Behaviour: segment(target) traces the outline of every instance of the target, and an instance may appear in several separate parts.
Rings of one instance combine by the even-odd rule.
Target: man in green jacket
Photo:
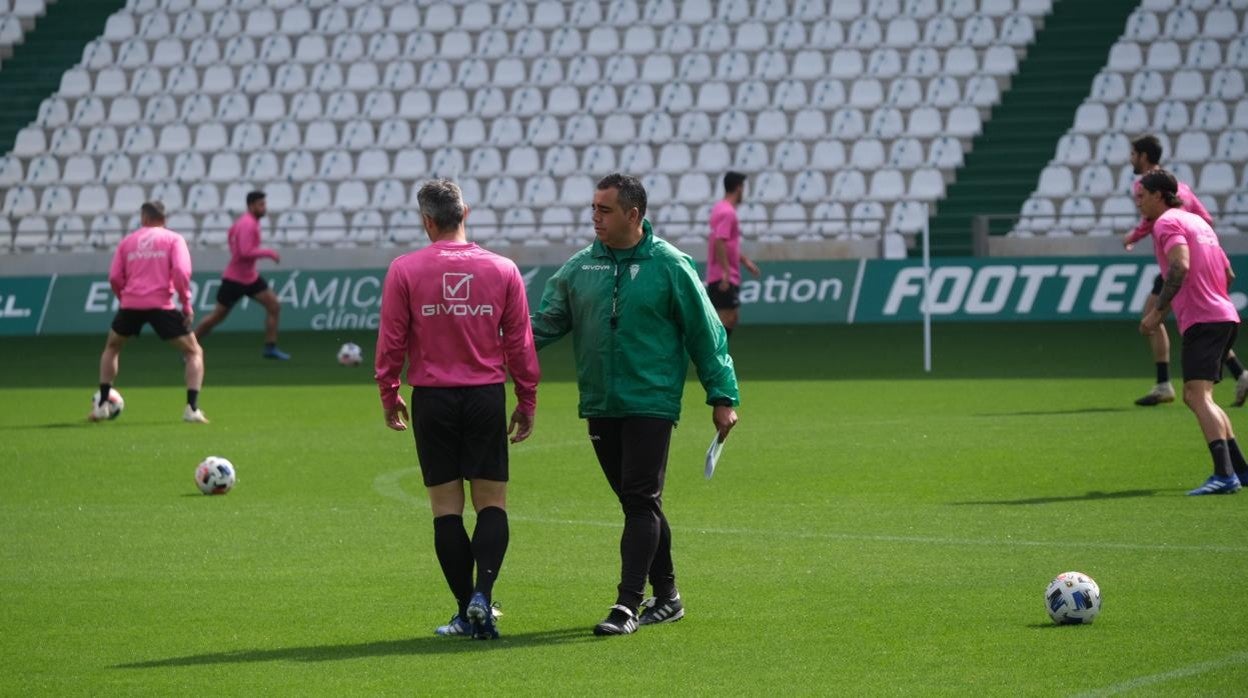
[[[642,625],[678,621],[684,614],[671,560],[671,532],[662,508],[662,492],[672,429],[679,418],[688,362],[693,361],[721,441],[737,422],[738,387],[724,329],[701,284],[690,257],[655,236],[645,215],[647,195],[637,178],[616,173],[597,182],[592,215],[597,241],[574,255],[548,282],[531,326],[538,349],[571,332],[577,366],[580,416],[588,420],[588,429],[599,463],[623,510],[625,523],[620,545],[622,568],[616,603],[593,631],[598,635],[629,634]],[[655,596],[642,602],[647,576]]]

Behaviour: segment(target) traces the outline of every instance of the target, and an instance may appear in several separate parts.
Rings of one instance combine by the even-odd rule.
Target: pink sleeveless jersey
[[[403,364],[408,363],[407,382],[413,386],[446,387],[477,386],[504,382],[509,371],[513,379],[519,410],[532,415],[540,373],[530,322],[524,281],[514,262],[470,243],[439,242],[393,260],[385,279],[376,353],[375,376],[385,408],[396,405]]]
[[[121,241],[112,261],[109,276],[110,285],[120,301],[120,307],[127,309],[175,309],[174,294],[181,299],[181,308],[184,313],[190,313],[192,302],[190,291],[191,260],[185,239],[179,234],[162,227],[145,227],[132,232]]]

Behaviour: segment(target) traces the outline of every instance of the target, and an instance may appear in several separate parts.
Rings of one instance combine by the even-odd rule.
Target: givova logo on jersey
[[[150,259],[163,258],[167,257],[167,251],[155,248],[156,237],[154,233],[150,233],[140,237],[136,250],[132,251],[127,254],[127,261],[138,259]]]
[[[463,317],[490,316],[494,315],[494,307],[490,304],[472,304],[471,299],[471,283],[474,277],[471,273],[453,272],[445,272],[442,277],[442,303],[426,304],[421,306],[422,315],[427,316],[445,315]]]

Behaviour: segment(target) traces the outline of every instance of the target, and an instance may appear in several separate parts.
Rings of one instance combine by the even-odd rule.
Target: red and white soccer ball
[[[337,355],[338,364],[345,366],[358,366],[362,361],[362,349],[356,344],[348,341],[339,348]]]
[[[100,392],[98,390],[93,393],[91,405],[93,414],[96,414],[99,409],[103,408],[104,413],[100,417],[105,417],[110,420],[118,419],[123,410],[125,405],[124,400],[119,392],[114,388],[109,391],[109,398],[102,406],[99,404]],[[93,417],[93,419],[98,419],[99,417]]]
[[[1045,592],[1046,608],[1052,620],[1059,625],[1072,624],[1089,624],[1093,622],[1101,610],[1101,593],[1098,585],[1089,575],[1076,571],[1069,571],[1058,575],[1048,586]]]
[[[236,482],[236,475],[234,467],[230,461],[224,458],[216,456],[208,456],[196,467],[195,478],[196,484],[202,493],[208,495],[222,495],[231,491]]]

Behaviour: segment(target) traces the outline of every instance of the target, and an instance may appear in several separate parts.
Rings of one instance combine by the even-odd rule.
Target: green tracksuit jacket
[[[612,251],[599,241],[572,256],[547,283],[537,311],[532,317],[533,334],[539,350],[570,332],[573,340],[580,396],[579,411],[581,418],[640,416],[679,420],[688,363],[691,358],[710,405],[727,398],[735,406],[739,401],[738,388],[725,330],[707,296],[690,257],[654,235],[649,220],[643,221],[644,239],[632,250]]]

